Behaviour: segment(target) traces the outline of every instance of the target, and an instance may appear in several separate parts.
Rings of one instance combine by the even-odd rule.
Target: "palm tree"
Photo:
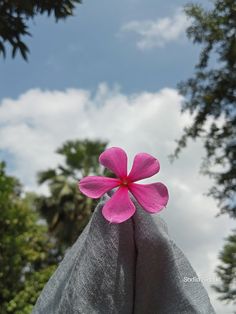
[[[63,155],[65,159],[64,165],[59,165],[54,169],[43,171],[38,174],[38,180],[39,184],[47,183],[49,190],[49,196],[41,196],[37,198],[37,207],[41,214],[46,220],[49,227],[49,231],[53,236],[57,242],[58,251],[57,253],[59,256],[64,253],[65,249],[73,243],[86,225],[96,204],[96,200],[92,200],[79,193],[76,182],[84,176],[91,175],[103,175],[103,169],[99,166],[98,159],[99,155],[103,152],[106,147],[107,143],[99,141],[83,140],[76,140],[74,141],[68,141],[61,146],[56,152]]]

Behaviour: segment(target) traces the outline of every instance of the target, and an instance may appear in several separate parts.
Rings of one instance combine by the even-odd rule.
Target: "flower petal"
[[[105,167],[111,170],[117,177],[122,178],[127,176],[127,156],[124,150],[120,148],[116,147],[113,147],[108,149],[101,154],[99,158],[99,162]]]
[[[118,179],[114,178],[110,178],[99,176],[87,176],[79,181],[78,185],[81,192],[87,196],[93,198],[98,198],[100,197],[108,191],[118,186],[120,181]]]
[[[158,160],[152,156],[146,153],[140,153],[135,156],[132,168],[128,176],[129,179],[133,182],[150,177],[157,173],[160,169],[160,165]]]
[[[169,198],[168,191],[167,187],[163,184],[162,183],[144,184],[137,184],[133,183],[129,185],[129,189],[138,202],[141,206],[142,208],[148,212],[153,213],[158,212],[166,206]]]
[[[110,222],[115,223],[120,223],[125,221],[130,218],[134,214],[136,209],[133,203],[130,199],[128,192],[128,188],[126,187],[120,187],[114,194],[111,198],[104,206],[102,210],[102,213],[105,218]]]

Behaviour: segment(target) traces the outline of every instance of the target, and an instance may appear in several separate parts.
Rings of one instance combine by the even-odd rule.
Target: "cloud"
[[[223,244],[223,237],[227,236],[233,224],[227,217],[214,218],[217,211],[215,202],[203,195],[211,185],[210,179],[199,174],[199,167],[203,153],[201,142],[191,143],[174,164],[170,164],[167,157],[173,150],[175,146],[174,139],[179,137],[184,126],[192,121],[187,114],[180,115],[180,106],[182,98],[175,89],[165,88],[156,92],[142,92],[130,95],[124,94],[118,87],[110,88],[105,84],[101,84],[93,95],[89,90],[70,89],[63,91],[43,91],[39,89],[30,90],[23,94],[17,99],[4,99],[0,104],[0,150],[4,151],[6,155],[11,157],[9,160],[11,173],[19,177],[28,189],[38,189],[35,180],[35,176],[37,171],[56,166],[62,159],[55,154],[55,149],[68,139],[87,138],[108,140],[110,146],[121,146],[128,152],[131,161],[137,152],[143,151],[155,155],[161,162],[161,171],[153,180],[161,181],[168,186],[170,194],[170,201],[167,208],[162,214],[168,223],[170,233],[174,239],[187,256],[209,292],[217,313],[232,313],[231,306],[226,307],[216,300],[216,294],[209,288],[215,281],[214,268],[217,262],[217,255]]]
[[[189,24],[189,21],[183,11],[177,10],[173,16],[169,17],[160,18],[156,20],[145,20],[141,21],[135,20],[129,22],[125,24],[121,27],[121,33],[128,32],[137,34],[138,38],[136,43],[137,47],[141,50],[145,50],[150,49],[156,47],[162,47],[171,42],[179,40],[184,34],[186,29]]]

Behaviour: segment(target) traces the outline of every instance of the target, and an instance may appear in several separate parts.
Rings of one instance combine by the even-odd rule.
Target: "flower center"
[[[127,187],[128,186],[130,182],[129,182],[128,178],[123,178],[120,183],[122,186],[126,186]]]

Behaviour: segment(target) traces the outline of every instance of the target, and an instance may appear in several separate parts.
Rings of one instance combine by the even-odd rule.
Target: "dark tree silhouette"
[[[198,138],[202,139],[205,147],[206,155],[202,165],[202,172],[214,178],[214,183],[208,194],[218,201],[221,213],[226,213],[231,217],[236,218],[236,4],[235,0],[214,0],[212,9],[205,9],[201,6],[196,4],[190,4],[185,7],[186,15],[191,18],[191,24],[187,30],[187,35],[195,44],[199,44],[203,46],[199,57],[199,61],[195,67],[195,72],[193,77],[184,82],[180,83],[178,87],[181,94],[185,96],[185,101],[182,107],[182,112],[189,112],[193,117],[193,121],[191,125],[185,128],[182,136],[177,142],[177,147],[172,157],[175,159],[186,145],[189,138],[194,140]],[[220,295],[219,299],[234,303],[236,299],[235,287],[236,271],[236,249],[236,238],[235,233],[228,238],[223,250],[220,254],[220,259],[221,265],[218,266],[216,272],[222,283],[213,287]]]
[[[53,15],[57,21],[61,20],[73,15],[76,4],[81,3],[81,0],[44,0],[40,1],[34,0],[27,0],[23,1],[13,0],[10,1],[6,0],[2,0],[0,3],[0,52],[5,58],[7,49],[6,48],[8,43],[10,45],[12,52],[12,57],[14,58],[18,50],[22,56],[26,61],[29,51],[29,49],[25,43],[22,38],[31,35],[28,29],[28,24],[29,20],[34,18],[37,15],[41,15],[45,13],[49,16]]]
[[[213,177],[215,183],[209,191],[209,195],[213,196],[218,202],[222,213],[227,213],[232,217],[236,218],[236,117],[236,4],[235,0],[218,0],[213,3],[214,8],[206,10],[202,6],[194,4],[190,4],[185,7],[185,12],[192,22],[187,31],[188,36],[195,44],[199,44],[203,46],[193,77],[179,84],[180,93],[185,96],[185,101],[182,107],[182,112],[189,112],[193,117],[193,121],[191,125],[185,128],[182,137],[178,140],[178,144],[175,153],[172,157],[177,157],[182,149],[186,146],[189,138],[193,139],[202,138],[204,143],[206,154],[202,167],[202,172]]]

